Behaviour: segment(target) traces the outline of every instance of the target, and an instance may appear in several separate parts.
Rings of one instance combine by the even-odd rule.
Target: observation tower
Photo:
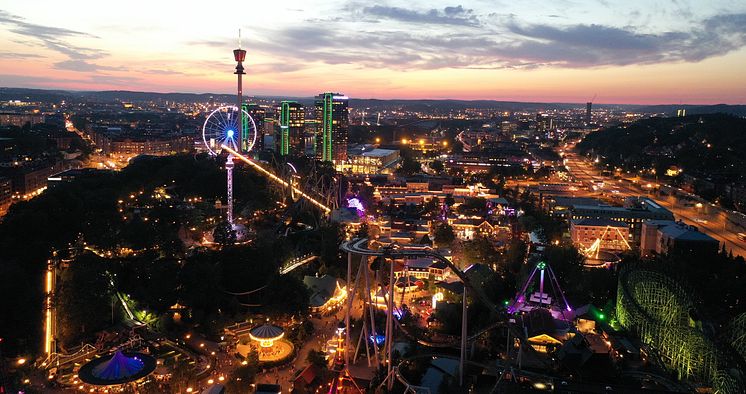
[[[218,156],[225,150],[227,154],[226,164],[227,180],[227,220],[231,225],[235,225],[233,215],[233,178],[234,158],[238,155],[250,152],[255,143],[257,134],[255,123],[251,117],[242,107],[242,77],[245,73],[243,65],[247,52],[241,48],[239,30],[239,48],[233,51],[237,64],[234,72],[237,76],[237,101],[236,105],[223,106],[216,109],[209,114],[203,126],[203,142],[211,155]]]
[[[238,49],[233,50],[234,59],[237,63],[234,74],[237,75],[237,103],[236,105],[239,110],[239,115],[241,118],[239,124],[241,128],[238,139],[238,145],[242,152],[246,153],[250,148],[247,146],[249,137],[246,135],[249,130],[245,130],[244,123],[245,119],[241,110],[243,102],[242,93],[242,75],[246,74],[242,63],[245,61],[246,55],[246,50],[241,49],[241,30],[239,29]]]
[[[241,49],[241,35],[239,30],[238,48],[233,50],[234,58],[237,63],[234,74],[237,74],[237,102],[236,106],[239,118],[238,125],[241,129],[237,134],[237,145],[241,150],[245,150],[244,145],[243,114],[241,110],[242,106],[242,77],[245,73],[244,68],[242,64],[246,57],[246,50]],[[226,165],[227,177],[227,219],[230,224],[234,226],[233,213],[233,179],[234,157],[230,152],[227,157]]]

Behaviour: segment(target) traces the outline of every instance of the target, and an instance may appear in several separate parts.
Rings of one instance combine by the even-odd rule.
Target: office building
[[[695,226],[691,226],[684,223],[671,220],[649,220],[642,223],[641,239],[640,248],[641,255],[645,256],[653,254],[664,254],[668,253],[675,248],[683,253],[692,254],[709,254],[713,255],[718,252],[719,242],[710,236],[699,231]]]
[[[50,175],[59,173],[65,170],[65,166],[63,161],[51,160],[40,160],[30,164],[18,167],[6,168],[2,169],[0,176],[4,176],[11,179],[12,183],[13,197],[16,199],[29,199],[41,193],[47,186],[47,179]]]
[[[659,205],[654,201],[648,198],[638,197],[631,197],[627,199],[624,207],[617,207],[605,205],[574,205],[571,210],[570,219],[574,220],[589,219],[607,219],[627,223],[634,244],[640,245],[641,229],[642,223],[647,220],[673,220],[674,217],[671,211]]]
[[[371,145],[360,145],[354,147],[349,150],[348,155],[351,173],[356,174],[379,174],[383,173],[392,174],[396,165],[399,161],[399,151],[389,149],[375,148]]]
[[[324,93],[317,96],[315,104],[315,115],[316,121],[321,123],[321,131],[317,134],[316,147],[316,155],[318,160],[333,162],[337,167],[341,167],[347,161],[347,149],[349,120],[348,97],[337,93]]]
[[[44,123],[45,119],[45,115],[37,113],[31,113],[27,114],[21,113],[0,113],[0,126],[5,126],[10,125],[15,126],[22,127],[28,124],[31,126],[36,125],[34,124]]]
[[[256,129],[256,139],[251,151],[257,152],[262,151],[264,148],[265,120],[266,116],[266,109],[254,103],[243,104],[243,110],[247,112],[254,122]],[[244,134],[242,137],[242,143],[246,142],[247,145],[242,147],[243,151],[248,151],[248,129],[244,127]]]
[[[306,119],[305,126],[305,133],[304,137],[305,141],[305,149],[307,157],[317,157],[316,144],[317,136],[321,133],[322,129],[321,127],[322,125],[321,121],[317,121],[314,114],[313,118]]]
[[[608,250],[623,251],[629,248],[630,237],[629,226],[624,222],[607,219],[580,219],[570,221],[570,232],[573,243],[577,246],[584,249],[592,248],[598,239],[600,249]]]
[[[303,133],[305,121],[305,115],[303,106],[297,102],[291,101],[282,101],[278,112],[279,138],[279,153],[283,156],[291,155],[295,156],[303,154],[305,150],[303,142]]]

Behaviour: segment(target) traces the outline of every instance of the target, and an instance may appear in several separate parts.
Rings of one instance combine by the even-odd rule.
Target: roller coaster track
[[[323,211],[328,216],[331,212],[332,208],[324,204],[318,200],[292,184],[291,182],[286,181],[260,165],[253,160],[240,153],[226,145],[220,146],[235,157],[251,166],[272,181],[284,187],[290,188],[295,193]]]
[[[471,342],[493,329],[503,326],[507,327],[513,336],[518,339],[524,344],[528,344],[525,332],[517,325],[508,321],[506,314],[485,295],[481,288],[474,287],[467,275],[449,260],[438,253],[428,250],[420,250],[400,249],[393,247],[389,247],[373,250],[363,246],[369,239],[363,238],[344,242],[340,247],[343,251],[354,254],[366,256],[389,258],[418,257],[424,257],[436,259],[449,267],[453,273],[457,275],[472,294],[476,294],[479,298],[500,320],[468,337],[466,341]],[[419,338],[397,320],[393,319],[397,326],[405,336],[423,346],[435,348],[448,348],[459,347],[459,342],[432,342]],[[535,352],[531,346],[522,346],[530,352]]]
[[[687,287],[675,278],[675,274],[664,268],[644,265],[629,265],[620,270],[616,311],[618,320],[621,326],[635,333],[642,342],[652,346],[661,357],[666,368],[676,373],[680,380],[691,380],[712,385],[716,394],[742,393],[744,389],[738,373],[741,361],[733,345],[737,345],[739,338],[731,335],[732,341],[726,343],[716,342],[699,329],[690,325],[690,311],[696,303]],[[738,319],[732,324],[737,325]]]

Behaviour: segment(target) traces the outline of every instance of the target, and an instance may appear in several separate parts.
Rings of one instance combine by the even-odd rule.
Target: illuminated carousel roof
[[[83,366],[79,373],[80,378],[86,383],[97,385],[116,385],[137,380],[146,376],[152,372],[155,368],[155,361],[151,356],[141,353],[129,353],[125,354],[120,351],[117,351],[108,359],[104,357],[93,360]]]
[[[284,330],[280,327],[273,325],[267,323],[263,325],[255,327],[250,331],[250,335],[254,338],[261,340],[267,340],[274,339],[280,337],[284,334]]]

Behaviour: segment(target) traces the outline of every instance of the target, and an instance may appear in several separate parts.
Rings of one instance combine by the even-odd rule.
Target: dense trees
[[[697,309],[704,314],[707,319],[719,323],[726,322],[739,314],[746,312],[746,287],[743,282],[746,277],[746,263],[743,257],[734,257],[723,250],[716,254],[692,253],[691,251],[674,248],[668,255],[656,257],[655,262],[666,267],[694,290],[694,297],[702,301],[702,307]]]
[[[471,264],[478,263],[492,267],[493,269],[501,262],[501,253],[495,247],[492,241],[482,237],[478,236],[471,240],[461,242],[454,251],[454,259],[460,266],[465,267]]]
[[[79,256],[71,266],[63,272],[62,279],[54,302],[58,309],[58,334],[61,345],[65,347],[78,345],[84,339],[110,324],[112,319],[112,313],[113,293],[110,284],[110,274],[108,270],[110,262],[91,253],[86,253]]]
[[[458,212],[462,214],[469,215],[477,215],[486,213],[487,209],[487,203],[486,199],[479,197],[467,197],[463,203],[458,207]]]
[[[439,160],[433,160],[429,166],[437,175],[440,175],[444,172],[445,168],[443,162]]]
[[[39,347],[43,299],[43,272],[53,249],[63,251],[74,245],[82,246],[82,241],[101,249],[125,247],[137,250],[147,248],[157,251],[150,262],[123,260],[109,267],[123,276],[115,282],[124,289],[142,298],[143,305],[158,312],[173,301],[173,297],[162,294],[172,287],[173,268],[181,265],[173,260],[183,257],[184,249],[179,237],[180,224],[203,225],[194,215],[204,215],[205,209],[210,210],[215,198],[225,198],[224,174],[218,161],[204,156],[179,155],[166,157],[139,157],[119,173],[103,172],[81,177],[72,182],[58,185],[30,201],[15,203],[0,224],[0,315],[6,319],[0,327],[0,337],[5,338],[3,350],[11,354],[20,349],[30,351]],[[234,173],[236,207],[269,207],[271,202],[264,178],[239,166]],[[91,293],[79,294],[63,289],[59,296],[84,299],[88,295],[93,306],[99,301]],[[147,200],[156,188],[163,188],[171,199],[163,202]],[[179,202],[198,195],[204,203],[201,207],[193,209]],[[132,270],[127,264],[133,264],[143,272],[125,279],[123,274]],[[163,292],[145,285],[150,282],[155,287],[164,284]],[[104,278],[85,271],[81,275],[92,275],[100,280]],[[70,332],[77,332],[83,327],[72,327]],[[91,324],[87,324],[85,332],[91,332]],[[189,267],[208,271],[207,267]],[[110,321],[110,311],[103,316]],[[81,263],[81,269],[87,268],[87,263]]]
[[[421,172],[421,164],[416,160],[414,151],[411,148],[403,147],[400,151],[401,162],[401,166],[396,170],[397,174],[404,175],[413,175]]]
[[[444,246],[450,246],[455,239],[455,234],[452,227],[446,223],[440,223],[436,225],[434,232],[434,240],[435,244],[439,247]]]

